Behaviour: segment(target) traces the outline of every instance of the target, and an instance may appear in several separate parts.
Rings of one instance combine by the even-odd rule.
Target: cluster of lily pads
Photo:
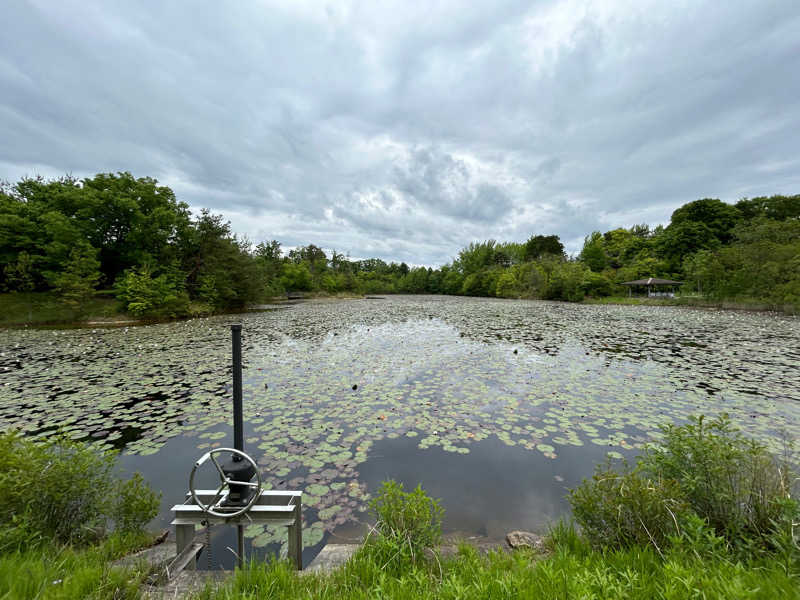
[[[685,421],[689,414],[726,412],[748,433],[779,451],[784,438],[798,437],[800,426],[800,319],[784,316],[653,307],[587,306],[555,303],[443,297],[390,297],[378,300],[303,303],[272,311],[130,328],[0,331],[0,429],[15,428],[37,437],[57,432],[140,456],[158,453],[170,437],[191,436],[199,450],[223,446],[230,422],[230,323],[243,321],[244,399],[248,451],[257,459],[268,487],[304,490],[306,546],[318,544],[326,533],[359,517],[369,496],[358,472],[376,441],[406,436],[422,447],[469,455],[471,446],[490,436],[558,461],[560,447],[596,444],[617,458],[657,437],[660,423]],[[246,530],[255,547],[282,541],[283,533],[253,525]]]

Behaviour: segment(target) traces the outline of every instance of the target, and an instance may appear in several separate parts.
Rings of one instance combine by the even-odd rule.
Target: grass
[[[140,597],[140,586],[147,573],[143,570],[117,568],[112,566],[111,561],[149,544],[153,535],[138,533],[111,536],[98,545],[82,549],[58,545],[8,553],[0,555],[0,598],[13,600],[41,599],[45,600],[66,599],[120,600]]]
[[[113,560],[151,543],[154,538],[142,529],[157,513],[159,496],[149,488],[138,474],[126,481],[115,478],[115,454],[99,453],[89,446],[62,438],[38,442],[9,431],[0,435],[0,487],[4,490],[0,513],[0,599],[115,599],[137,598],[145,570],[118,569],[110,564]],[[115,533],[106,534],[111,523]]]
[[[55,292],[13,292],[0,294],[0,326],[41,325],[73,323],[78,321],[103,320],[119,318],[124,314],[119,312],[117,301],[110,297],[103,295],[97,295],[86,304],[79,313],[72,309],[61,301],[60,297]]]
[[[387,573],[368,546],[361,550],[344,566],[329,574],[297,575],[285,561],[263,564],[250,563],[219,588],[209,587],[196,597],[200,600],[225,600],[259,598],[313,599],[364,598],[416,599],[420,598],[459,599],[533,598],[542,599],[590,598],[615,600],[626,599],[744,598],[787,599],[800,598],[800,581],[777,564],[766,561],[743,563],[720,556],[700,559],[690,553],[674,549],[663,558],[648,547],[604,552],[571,547],[568,542],[554,541],[552,555],[543,558],[526,551],[507,552],[496,551],[482,557],[474,548],[463,545],[456,556],[425,566],[409,564],[401,576]]]
[[[286,561],[249,564],[218,587],[210,586],[194,597],[198,600],[387,598],[392,599],[478,599],[519,598],[562,599],[566,598],[627,599],[743,598],[786,599],[800,598],[800,579],[778,562],[762,559],[749,562],[732,559],[723,553],[698,557],[689,548],[673,547],[662,557],[651,547],[601,551],[590,549],[573,528],[560,524],[551,539],[551,554],[542,557],[527,551],[505,552],[499,550],[483,556],[470,546],[463,545],[455,556],[425,563],[409,563],[402,573],[389,573],[369,544],[360,550],[347,564],[328,574],[298,575]],[[111,537],[100,545],[82,550],[63,548],[0,555],[0,599],[131,599],[140,597],[145,570],[113,568],[110,561],[143,544],[143,539]]]

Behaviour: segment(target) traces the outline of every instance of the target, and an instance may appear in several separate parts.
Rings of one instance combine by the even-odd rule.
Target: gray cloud
[[[157,177],[191,205],[220,211],[253,240],[276,238],[288,245],[312,243],[360,257],[373,256],[431,265],[447,261],[467,242],[480,239],[523,240],[533,233],[556,233],[576,252],[585,233],[641,222],[665,222],[680,204],[706,195],[733,201],[743,196],[798,192],[800,181],[798,138],[800,84],[795,60],[800,54],[800,6],[794,0],[715,2],[591,2],[584,0],[436,4],[332,2],[328,6],[302,3],[161,3],[11,2],[3,4],[4,35],[0,39],[0,178],[123,170]]]
[[[430,211],[435,214],[446,215],[469,221],[475,221],[493,224],[507,215],[514,209],[512,202],[504,190],[492,181],[480,181],[466,161],[432,148],[414,148],[404,166],[395,168],[396,186],[402,196],[410,199],[418,209]]]

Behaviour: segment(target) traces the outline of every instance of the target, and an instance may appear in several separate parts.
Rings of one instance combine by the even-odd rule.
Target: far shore
[[[178,317],[157,319],[135,318],[128,314],[120,311],[115,300],[101,294],[94,298],[80,314],[65,306],[51,293],[0,293],[0,328],[47,327],[118,327],[144,325],[211,316],[239,314],[263,310],[271,310],[298,302],[310,300],[319,301],[334,301],[348,299],[364,299],[390,296],[394,294],[370,294],[366,295],[349,293],[328,294],[323,292],[308,292],[299,297],[276,296],[240,309],[217,312],[203,311]],[[714,310],[724,310],[780,313],[790,315],[798,314],[797,308],[791,305],[779,306],[754,299],[745,301],[713,300],[697,296],[680,296],[673,298],[660,298],[612,296],[597,298],[586,298],[579,304],[592,305],[668,306]],[[531,300],[536,298],[520,298]]]
[[[648,306],[672,306],[694,308],[758,312],[773,312],[794,315],[798,314],[797,307],[790,305],[777,305],[764,302],[757,299],[743,300],[714,300],[698,296],[677,296],[673,298],[659,298],[616,296],[596,298],[587,298],[582,301],[583,304],[602,304]]]

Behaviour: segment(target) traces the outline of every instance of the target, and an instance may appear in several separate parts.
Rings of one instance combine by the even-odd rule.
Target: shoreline
[[[135,318],[124,312],[119,312],[106,301],[101,310],[90,311],[80,318],[70,317],[40,318],[49,311],[28,306],[27,311],[28,319],[0,323],[0,329],[52,328],[56,329],[101,327],[108,328],[132,326],[142,326],[183,321],[192,319],[226,315],[231,315],[272,310],[299,302],[314,300],[330,301],[352,299],[365,299],[365,295],[344,294],[311,293],[301,298],[288,298],[281,296],[267,298],[263,302],[239,308],[217,312],[206,312],[169,318]],[[43,295],[35,299],[39,301],[48,299]]]
[[[123,312],[118,312],[106,302],[101,311],[93,311],[81,318],[38,318],[49,311],[28,308],[28,319],[11,321],[0,324],[0,329],[53,328],[71,328],[143,326],[181,321],[192,319],[273,310],[300,302],[311,301],[329,301],[369,299],[375,295],[344,293],[333,294],[312,292],[302,297],[289,298],[281,296],[267,298],[263,302],[238,309],[215,312],[200,313],[170,318],[146,318],[136,319]],[[586,298],[581,301],[569,304],[588,305],[647,306],[673,307],[708,310],[771,313],[789,316],[797,316],[800,312],[792,305],[776,305],[757,300],[748,301],[714,300],[696,297],[658,298],[611,296],[598,298]],[[381,297],[391,296],[403,294],[385,293]],[[537,298],[516,298],[522,300],[542,300]],[[470,298],[474,296],[454,296]]]
[[[611,296],[600,298],[586,298],[579,304],[594,305],[617,305],[640,306],[664,306],[716,310],[771,313],[793,316],[800,314],[797,308],[789,304],[785,305],[777,305],[755,299],[750,301],[722,300],[713,300],[700,297],[681,297],[671,298],[619,297]]]

